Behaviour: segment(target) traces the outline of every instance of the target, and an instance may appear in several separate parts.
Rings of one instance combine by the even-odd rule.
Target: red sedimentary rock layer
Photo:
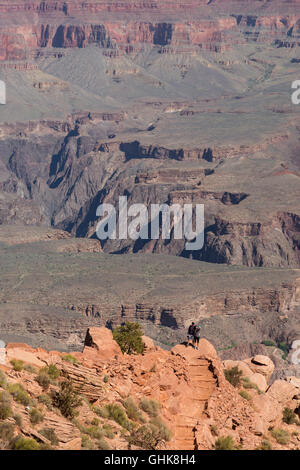
[[[85,47],[89,44],[96,43],[109,50],[117,48],[126,53],[135,50],[134,46],[143,43],[158,45],[164,48],[161,52],[172,52],[172,48],[193,46],[218,52],[238,44],[250,41],[275,42],[282,47],[294,47],[298,42],[300,18],[299,2],[267,2],[266,8],[262,10],[262,2],[207,1],[199,0],[197,1],[166,1],[162,2],[150,1],[93,2],[89,3],[75,2],[9,2],[5,1],[0,4],[0,60],[24,60],[31,49],[50,48]],[[249,7],[258,14],[249,14]]]

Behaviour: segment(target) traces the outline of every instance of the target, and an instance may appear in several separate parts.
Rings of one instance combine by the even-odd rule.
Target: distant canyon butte
[[[0,328],[2,339],[62,350],[81,349],[87,327],[91,324],[113,326],[127,320],[138,320],[148,334],[166,349],[185,338],[186,327],[193,320],[202,322],[204,336],[216,346],[223,358],[238,358],[269,352],[276,363],[278,376],[296,367],[288,358],[283,360],[276,346],[267,352],[262,340],[290,346],[300,337],[300,255],[300,141],[299,107],[291,102],[293,81],[300,79],[300,1],[229,1],[225,0],[50,2],[0,0],[0,79],[6,82],[7,104],[0,106],[0,241],[1,245]],[[128,196],[128,203],[205,204],[205,242],[202,250],[186,252],[184,240],[176,240],[172,231],[170,240],[109,240],[101,243],[96,237],[96,207],[104,202],[116,205],[120,195]]]

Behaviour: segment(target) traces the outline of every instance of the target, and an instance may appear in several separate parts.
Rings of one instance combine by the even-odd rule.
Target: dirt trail
[[[176,420],[176,425],[175,436],[176,444],[175,448],[179,450],[197,450],[195,443],[195,427],[200,419],[208,399],[209,399],[216,387],[216,380],[209,368],[209,361],[201,358],[199,352],[195,350],[192,353],[190,350],[186,358],[188,362],[187,370],[187,374],[191,379],[192,388],[193,392],[191,396],[185,398],[184,410],[177,415]]]

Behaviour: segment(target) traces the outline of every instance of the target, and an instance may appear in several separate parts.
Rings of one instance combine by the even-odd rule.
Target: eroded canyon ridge
[[[167,349],[184,338],[187,325],[193,320],[202,320],[203,335],[215,345],[223,359],[241,359],[256,354],[271,354],[278,378],[288,371],[299,374],[288,350],[300,336],[300,267],[299,246],[300,208],[299,107],[291,103],[292,82],[300,78],[300,1],[167,0],[163,1],[44,1],[0,0],[0,79],[6,82],[7,105],[0,105],[0,224],[1,260],[0,323],[1,339],[61,350],[81,349],[87,327],[94,325],[114,326],[127,319],[141,322],[146,333]],[[101,244],[95,236],[96,208],[103,201],[116,204],[120,195],[128,196],[128,203],[205,203],[205,243],[202,251],[186,252],[181,240],[111,240]]]

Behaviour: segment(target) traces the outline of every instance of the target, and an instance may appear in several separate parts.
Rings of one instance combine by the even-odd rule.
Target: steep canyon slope
[[[243,345],[245,358],[254,343],[268,338],[291,345],[299,333],[300,131],[299,108],[291,102],[292,82],[299,79],[300,48],[300,1],[177,0],[140,2],[126,1],[61,2],[11,1],[1,0],[0,5],[0,79],[6,81],[7,105],[0,105],[0,230],[2,267],[0,316],[3,335],[8,339],[14,323],[14,335],[36,346],[47,340],[51,348],[57,340],[61,349],[81,344],[88,317],[94,322],[111,326],[127,318],[135,318],[145,323],[149,335],[169,346],[180,340],[191,318],[204,320],[204,333],[220,350],[235,345]],[[184,240],[176,240],[172,229],[170,240],[110,240],[99,243],[96,238],[96,207],[103,202],[117,204],[120,195],[127,195],[129,205],[135,203],[203,203],[205,208],[205,242],[202,250],[186,251]],[[285,368],[278,358],[279,370]]]

